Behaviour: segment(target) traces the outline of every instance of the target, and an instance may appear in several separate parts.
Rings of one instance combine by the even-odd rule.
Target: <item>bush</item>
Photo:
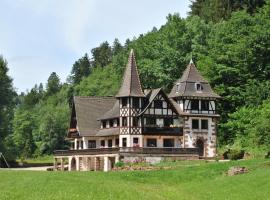
[[[226,156],[229,158],[227,159],[234,160],[242,159],[244,156],[245,151],[241,150],[233,149],[229,149]]]
[[[115,162],[115,167],[124,167],[124,162],[120,161],[116,163]]]

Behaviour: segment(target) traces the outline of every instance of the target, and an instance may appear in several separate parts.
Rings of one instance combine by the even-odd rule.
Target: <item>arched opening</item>
[[[71,171],[76,171],[76,159],[73,157],[71,160]]]
[[[199,156],[204,156],[204,141],[201,139],[197,139],[196,144],[196,146],[198,149]]]

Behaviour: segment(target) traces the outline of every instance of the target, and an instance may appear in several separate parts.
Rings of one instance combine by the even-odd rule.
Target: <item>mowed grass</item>
[[[247,160],[245,161],[235,161],[223,163],[199,161],[183,161],[168,163],[161,163],[160,166],[171,166],[174,168],[169,170],[147,171],[103,172],[50,172],[22,171],[0,170],[0,200],[6,200],[18,199],[21,200],[50,200],[61,199],[84,200],[88,199],[107,200],[113,199],[118,200],[130,200],[134,199],[139,200],[148,199],[161,200],[166,199],[211,200],[211,199],[220,200],[224,199],[228,200],[232,199],[239,200],[243,199],[248,200],[266,200],[270,199],[270,160]],[[230,177],[226,175],[227,170],[232,166],[245,166],[249,169],[249,173]]]

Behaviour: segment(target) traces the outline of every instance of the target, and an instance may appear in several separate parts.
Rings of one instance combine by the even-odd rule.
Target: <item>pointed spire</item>
[[[128,61],[124,75],[123,79],[122,84],[118,93],[116,96],[117,97],[125,97],[129,96],[138,97],[143,97],[145,96],[142,90],[140,81],[137,69],[136,61],[134,51],[132,48],[129,55]]]

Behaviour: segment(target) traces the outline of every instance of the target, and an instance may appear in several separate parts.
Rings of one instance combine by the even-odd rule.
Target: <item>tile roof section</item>
[[[119,127],[117,128],[111,128],[101,129],[97,132],[96,136],[103,137],[108,136],[112,136],[119,135],[120,130]]]
[[[112,108],[116,101],[115,97],[80,97],[76,96],[75,98],[74,96],[74,102],[77,121],[78,131],[79,129],[80,136],[95,136],[98,131],[100,127],[100,122],[96,120],[103,115],[109,110]]]
[[[130,96],[137,97],[145,97],[145,96],[142,90],[140,81],[137,68],[135,56],[133,49],[132,49],[129,56],[128,61],[124,75],[123,79],[122,84],[118,93],[116,96],[117,97],[126,97]]]
[[[193,62],[190,62],[189,64],[183,73],[182,77],[178,80],[175,83],[169,95],[170,98],[179,97],[196,97],[215,98],[222,98],[218,95],[212,90],[210,85],[207,80],[204,79],[197,69]],[[202,86],[202,91],[197,91],[195,85],[195,83],[200,83]]]
[[[116,100],[114,106],[102,116],[97,120],[109,119],[118,118],[120,117],[120,113],[119,100]]]

